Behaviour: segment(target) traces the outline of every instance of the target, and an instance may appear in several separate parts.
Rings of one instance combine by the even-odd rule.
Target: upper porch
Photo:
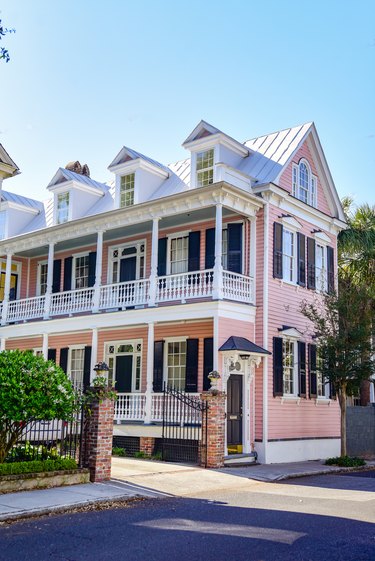
[[[153,205],[145,204],[79,220],[0,242],[0,252],[7,257],[1,260],[0,297],[1,324],[70,316],[78,314],[97,313],[214,299],[226,299],[247,304],[255,304],[256,214],[263,202],[252,195],[225,184],[217,184],[195,191],[168,197]]]

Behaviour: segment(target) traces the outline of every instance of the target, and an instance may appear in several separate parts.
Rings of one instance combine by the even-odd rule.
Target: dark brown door
[[[242,452],[242,390],[243,376],[231,374],[228,380],[227,389],[227,440],[229,452]]]

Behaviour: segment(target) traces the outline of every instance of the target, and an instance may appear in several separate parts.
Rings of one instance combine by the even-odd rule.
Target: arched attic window
[[[293,164],[293,196],[310,205],[316,207],[317,205],[317,178],[312,174],[310,166],[307,161],[302,159],[298,164]]]

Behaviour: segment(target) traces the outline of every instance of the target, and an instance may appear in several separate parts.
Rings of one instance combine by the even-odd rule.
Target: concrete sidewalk
[[[118,481],[111,481],[103,483],[92,483],[75,485],[41,490],[25,491],[0,495],[0,522],[56,512],[63,512],[75,508],[88,506],[94,504],[115,501],[128,500],[136,498],[157,497],[163,496],[156,491],[146,489],[134,484],[128,484]]]

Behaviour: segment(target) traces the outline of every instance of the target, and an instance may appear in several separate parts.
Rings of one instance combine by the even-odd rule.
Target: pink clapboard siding
[[[340,434],[339,421],[339,408],[336,400],[329,405],[323,404],[316,405],[315,399],[301,399],[299,405],[292,403],[281,403],[281,397],[273,398],[273,367],[272,356],[269,360],[269,439],[306,437],[317,436],[331,436],[336,437]],[[281,215],[280,209],[270,205],[269,254],[269,281],[268,350],[272,351],[273,337],[279,336],[278,329],[284,325],[293,326],[305,334],[305,340],[309,340],[308,333],[312,331],[308,321],[301,313],[300,307],[303,300],[312,301],[317,293],[306,288],[289,284],[273,278],[273,222],[279,220]],[[314,227],[309,223],[298,218],[298,220],[302,225],[301,233],[311,237]],[[332,239],[332,246],[336,249],[336,238],[328,232],[324,232]],[[307,379],[307,394],[309,389]]]
[[[6,339],[6,350],[14,350],[18,349],[23,351],[26,350],[30,350],[42,348],[43,338],[42,340],[42,336],[34,337],[18,339]]]
[[[278,185],[289,192],[292,192],[292,169],[293,163],[298,164],[301,158],[306,159],[309,163],[313,174],[318,177],[317,198],[317,208],[326,214],[332,216],[332,213],[328,203],[326,195],[323,189],[322,183],[309,147],[306,140],[297,152],[280,177]]]
[[[56,363],[59,364],[60,362],[60,352],[62,348],[77,346],[91,346],[92,342],[92,336],[91,332],[87,332],[71,333],[62,333],[58,335],[49,335],[48,346],[51,349],[56,349]]]

